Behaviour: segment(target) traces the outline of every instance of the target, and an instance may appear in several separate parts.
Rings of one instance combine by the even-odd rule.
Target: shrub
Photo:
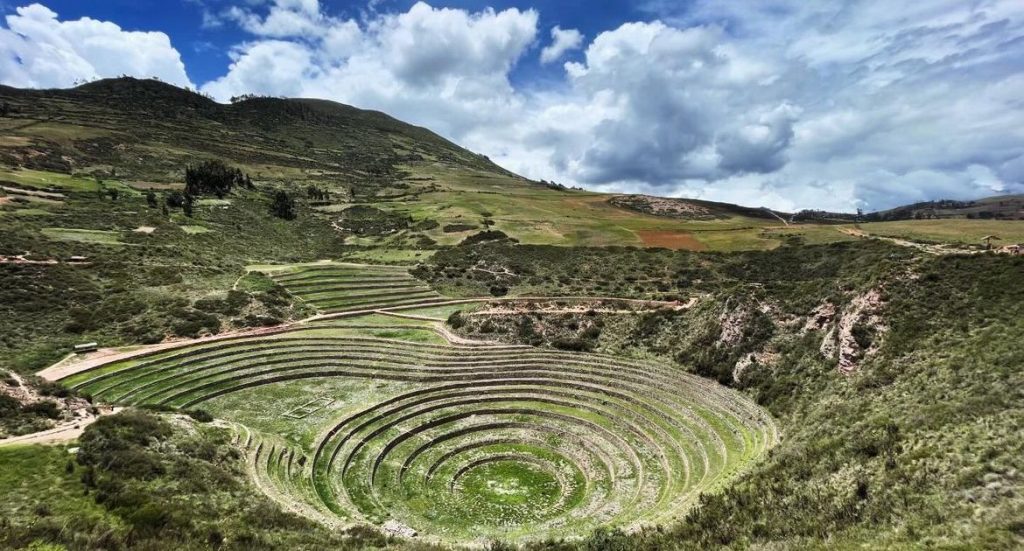
[[[23,405],[22,407],[22,412],[30,414],[45,417],[51,419],[58,419],[60,416],[60,411],[56,403],[56,402],[46,400]]]
[[[477,229],[478,226],[472,224],[459,223],[455,224],[448,224],[443,227],[442,230],[445,233],[455,233],[467,231]]]
[[[21,408],[20,402],[15,398],[6,394],[0,393],[0,417],[4,417],[16,414]]]
[[[460,311],[455,311],[448,317],[447,321],[448,325],[454,329],[459,329],[465,326],[466,322]]]
[[[205,410],[199,409],[191,410],[187,412],[190,417],[200,422],[205,423],[213,422],[214,418],[210,413]]]
[[[294,199],[284,190],[276,190],[273,195],[270,211],[273,216],[286,220],[292,220],[296,218],[295,205]]]
[[[489,230],[485,231],[479,232],[464,239],[459,245],[471,245],[494,241],[505,241],[514,242],[516,241],[500,230]]]

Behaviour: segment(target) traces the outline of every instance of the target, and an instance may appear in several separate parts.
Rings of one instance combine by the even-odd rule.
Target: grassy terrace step
[[[405,289],[409,288],[426,289],[430,288],[415,280],[397,280],[392,282],[368,281],[361,281],[346,282],[343,286],[333,282],[304,286],[293,285],[289,286],[293,294],[305,297],[312,295],[334,291],[358,291],[384,289]]]
[[[443,298],[438,293],[409,274],[406,268],[397,267],[339,265],[314,265],[280,272],[270,271],[271,277],[290,292],[323,312],[332,313],[356,309],[374,309],[415,304],[419,301]]]
[[[416,283],[423,284],[423,282],[407,275],[382,275],[376,276],[364,274],[341,275],[331,274],[321,274],[293,280],[282,281],[278,279],[276,281],[290,289],[300,289],[328,285],[358,285],[378,283],[382,284],[393,283]]]
[[[355,306],[372,303],[388,303],[413,299],[424,299],[440,296],[431,289],[423,287],[404,287],[395,289],[361,290],[351,290],[333,291],[299,296],[307,301],[328,308],[344,305]]]
[[[272,434],[238,433],[254,457],[252,465],[259,485],[288,508],[312,518],[379,523],[393,519],[447,541],[470,541],[482,536],[522,539],[579,535],[604,524],[629,527],[668,521],[692,505],[701,492],[714,490],[773,445],[778,437],[771,419],[754,404],[729,389],[656,363],[511,345],[453,345],[369,336],[387,326],[326,324],[265,337],[236,338],[150,355],[74,376],[70,383],[104,401],[133,404],[162,404],[182,408],[205,407],[232,396],[263,396],[263,389],[318,382],[314,388],[332,389],[330,381],[346,381],[367,389],[386,382],[401,390],[366,401],[358,397],[336,417],[321,417],[310,448],[301,449]],[[395,330],[432,332],[428,326],[394,325]]]

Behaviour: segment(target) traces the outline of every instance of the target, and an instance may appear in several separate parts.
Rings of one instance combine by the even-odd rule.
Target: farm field
[[[859,225],[861,229],[874,235],[899,238],[929,243],[942,243],[979,246],[983,244],[983,237],[991,235],[999,236],[1000,240],[992,240],[993,247],[1012,244],[1024,243],[1024,220],[980,220],[958,219],[942,219],[938,220],[919,220],[867,223]]]
[[[263,338],[241,338],[161,352],[75,374],[61,382],[108,403],[139,406],[149,404],[185,410],[200,408],[235,424],[238,442],[246,448],[258,483],[288,508],[328,522],[400,522],[437,541],[469,542],[482,535],[514,541],[582,535],[599,526],[631,527],[661,523],[686,513],[701,492],[713,491],[748,468],[776,443],[778,436],[772,418],[742,395],[696,376],[681,374],[666,366],[599,355],[540,350],[520,345],[453,344],[444,339],[431,322],[369,316],[322,322]]]
[[[779,245],[778,241],[760,237],[761,227],[777,225],[779,221],[738,216],[722,220],[688,221],[650,215],[614,206],[608,203],[609,195],[572,190],[557,191],[494,174],[448,171],[436,167],[407,167],[420,187],[425,180],[434,186],[402,201],[374,203],[374,206],[388,212],[410,216],[413,221],[436,220],[441,226],[425,233],[441,245],[454,244],[485,227],[484,220],[489,220],[490,227],[504,232],[524,243],[570,246],[605,246],[609,245],[662,246],[657,241],[651,242],[651,231],[675,237],[675,242],[669,248],[725,250],[769,249]],[[443,231],[446,225],[465,225],[468,229],[449,233]]]

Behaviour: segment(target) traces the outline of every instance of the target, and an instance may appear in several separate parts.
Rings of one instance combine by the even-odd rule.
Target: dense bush
[[[295,202],[288,192],[282,190],[278,190],[273,193],[270,209],[271,214],[278,218],[286,220],[294,220],[297,215],[295,209]]]
[[[458,223],[455,224],[448,224],[442,227],[442,231],[446,233],[457,233],[471,230],[479,228],[476,224]]]
[[[252,180],[239,169],[228,167],[224,162],[217,160],[208,160],[198,165],[185,167],[185,193],[195,196],[207,194],[213,194],[220,198],[231,192],[233,188],[238,187],[253,188]]]

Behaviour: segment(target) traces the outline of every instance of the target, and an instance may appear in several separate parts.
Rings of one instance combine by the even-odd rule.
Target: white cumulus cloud
[[[182,86],[192,86],[178,51],[173,47],[168,36],[162,32],[125,31],[114,23],[95,20],[87,17],[72,21],[61,21],[55,12],[39,3],[17,8],[16,13],[6,16],[6,27],[0,26],[0,79],[7,85],[42,88],[68,86],[78,81],[129,74],[144,77],[155,77]]]
[[[552,42],[541,51],[540,59],[541,63],[546,64],[560,60],[567,52],[580,49],[583,43],[584,37],[577,29],[562,29],[557,25],[551,29]]]
[[[538,60],[524,58],[538,43],[538,11],[528,9],[480,10],[437,8],[420,1],[406,11],[382,12],[376,3],[355,19],[342,18],[317,0],[234,0],[236,7],[215,12],[220,25],[235,25],[250,35],[229,51],[231,63],[222,76],[201,86],[221,101],[242,93],[321,97],[381,111],[434,130],[522,174],[600,190],[695,197],[779,208],[878,209],[913,201],[1024,192],[1024,5],[1018,0],[940,0],[897,4],[884,0],[826,2],[739,0],[732,2],[647,0],[648,22],[624,22],[587,40],[576,30],[554,26]],[[126,73],[188,83],[179,57],[164,34],[127,32],[113,24],[91,20],[60,21],[52,11],[36,4],[19,9],[0,30],[0,82],[22,86],[65,86],[75,79]],[[532,80],[536,65],[512,77],[523,62],[540,63],[544,78]],[[577,48],[583,56],[556,69],[555,63]]]
[[[485,10],[473,13],[462,10],[435,8],[421,2],[402,13],[381,15],[367,22],[329,18],[323,19],[319,31],[296,40],[260,39],[241,44],[232,53],[232,63],[225,75],[204,85],[201,89],[222,100],[244,93],[330,98],[363,107],[382,110],[409,121],[428,127],[459,140],[475,129],[513,120],[523,112],[522,99],[509,82],[508,74],[536,39],[537,13],[531,10]]]

